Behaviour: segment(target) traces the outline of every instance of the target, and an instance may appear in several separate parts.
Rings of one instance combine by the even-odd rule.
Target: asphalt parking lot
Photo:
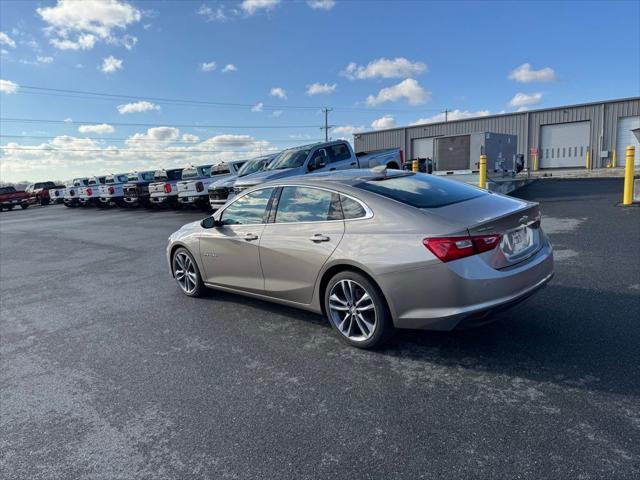
[[[1,358],[0,381],[0,476],[7,479],[147,479],[179,478],[296,479],[360,478],[385,479],[450,478],[639,478],[640,469],[640,208],[619,208],[622,180],[542,181],[522,189],[517,195],[542,202],[543,224],[556,249],[556,276],[548,287],[524,303],[501,315],[497,322],[478,329],[446,333],[403,331],[381,352],[360,351],[343,345],[322,318],[311,314],[229,294],[212,292],[203,300],[182,296],[169,274],[164,255],[167,236],[181,225],[204,216],[194,212],[67,209],[61,205],[0,213]]]

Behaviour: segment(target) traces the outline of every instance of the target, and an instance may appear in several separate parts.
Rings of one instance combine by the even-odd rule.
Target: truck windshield
[[[309,153],[309,149],[302,150],[294,149],[290,149],[292,150],[287,150],[281,153],[268,168],[270,170],[275,170],[291,168],[297,168],[303,166],[306,159]]]
[[[238,177],[240,177],[254,173],[263,170],[267,163],[267,159],[256,159],[247,162],[242,166],[238,172]]]
[[[433,175],[419,174],[410,174],[382,179],[365,181],[354,186],[418,208],[436,208],[472,199],[487,194],[478,189],[457,181],[443,179]]]

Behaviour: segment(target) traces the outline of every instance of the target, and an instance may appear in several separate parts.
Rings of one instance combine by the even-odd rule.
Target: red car
[[[48,205],[50,202],[50,196],[49,189],[56,189],[56,184],[51,181],[47,181],[43,182],[37,182],[28,186],[25,190],[28,193],[32,194],[35,203],[39,203],[41,205]]]
[[[31,194],[24,191],[18,191],[12,186],[6,186],[4,187],[0,187],[0,212],[4,209],[11,210],[18,205],[23,209],[28,208],[33,198]]]

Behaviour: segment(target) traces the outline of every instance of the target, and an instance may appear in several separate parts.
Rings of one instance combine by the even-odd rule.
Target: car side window
[[[358,202],[348,197],[341,195],[340,200],[344,219],[354,219],[361,218],[366,216],[366,212],[362,205]]]
[[[347,160],[351,158],[350,152],[348,148],[345,144],[337,144],[329,147],[329,152],[330,162],[335,162]]]
[[[331,160],[327,153],[325,149],[319,149],[313,154],[312,158],[309,163],[314,165],[315,169],[321,168],[327,165]]]
[[[224,225],[239,225],[258,224],[263,223],[266,210],[274,188],[264,188],[247,194],[239,198],[223,211],[221,219]]]
[[[337,220],[342,218],[339,202],[339,195],[330,191],[307,187],[286,186],[283,189],[279,199],[274,223],[315,222]]]

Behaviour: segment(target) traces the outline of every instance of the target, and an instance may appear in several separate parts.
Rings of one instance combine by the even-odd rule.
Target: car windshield
[[[265,159],[256,159],[247,162],[242,166],[238,172],[238,177],[240,177],[254,173],[260,171],[266,166],[267,160]]]
[[[275,170],[291,168],[297,168],[303,166],[306,159],[309,153],[309,149],[300,150],[296,149],[290,149],[292,150],[287,150],[281,153],[268,168],[270,170]]]
[[[482,191],[461,182],[443,179],[437,176],[424,174],[410,174],[377,180],[370,180],[354,185],[357,187],[418,208],[436,208],[472,199],[487,194]]]

